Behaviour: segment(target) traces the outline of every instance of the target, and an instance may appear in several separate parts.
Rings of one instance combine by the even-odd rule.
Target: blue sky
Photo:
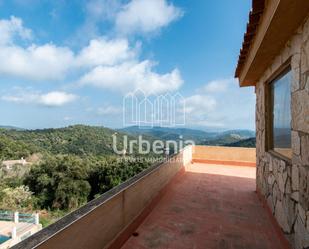
[[[194,1],[180,0],[61,0],[57,1],[45,0],[0,0],[0,125],[12,125],[25,128],[63,127],[72,124],[80,124],[101,125],[116,128],[122,127],[122,99],[127,93],[141,88],[146,94],[159,95],[169,93],[179,93],[184,97],[187,109],[185,126],[206,129],[224,129],[245,128],[254,129],[254,116],[255,97],[253,88],[239,88],[237,82],[233,77],[250,9],[251,0]]]

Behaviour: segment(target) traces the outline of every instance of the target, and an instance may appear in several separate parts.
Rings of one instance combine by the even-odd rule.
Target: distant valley
[[[235,130],[229,130],[221,132],[209,132],[200,130],[184,128],[178,128],[156,127],[144,127],[132,126],[118,130],[120,131],[134,136],[139,135],[146,135],[155,138],[163,140],[173,140],[177,141],[181,140],[192,140],[196,143],[194,144],[203,145],[228,146],[243,147],[255,147],[255,132],[251,130],[241,130],[243,129]]]

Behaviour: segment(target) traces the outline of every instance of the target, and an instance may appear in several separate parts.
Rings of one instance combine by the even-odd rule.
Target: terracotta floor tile
[[[150,214],[139,227],[137,230],[138,236],[131,236],[122,249],[142,249],[146,248],[173,249],[274,249],[279,249],[283,248],[274,230],[273,224],[269,220],[266,210],[264,209],[255,192],[255,168],[249,167],[242,167],[223,165],[211,165],[196,163],[189,168],[191,169],[174,181],[170,188]]]

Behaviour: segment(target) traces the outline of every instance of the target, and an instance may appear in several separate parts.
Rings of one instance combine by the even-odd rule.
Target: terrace
[[[0,211],[0,249],[5,249],[10,247],[29,237],[33,234],[42,229],[42,225],[39,222],[39,218],[38,214],[30,214],[14,212],[6,211]]]
[[[152,167],[65,217],[12,248],[63,248],[70,249],[87,248],[91,249],[114,248],[242,248],[288,248],[287,243],[268,210],[259,199],[255,186],[255,149],[219,147],[197,146],[193,147],[189,146],[182,151],[165,162]]]

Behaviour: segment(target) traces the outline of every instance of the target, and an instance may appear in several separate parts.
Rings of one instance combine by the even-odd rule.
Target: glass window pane
[[[273,112],[273,125],[272,123],[273,131],[273,149],[277,152],[291,159],[292,154],[291,145],[291,70],[285,74],[276,80],[271,83],[272,100]]]

